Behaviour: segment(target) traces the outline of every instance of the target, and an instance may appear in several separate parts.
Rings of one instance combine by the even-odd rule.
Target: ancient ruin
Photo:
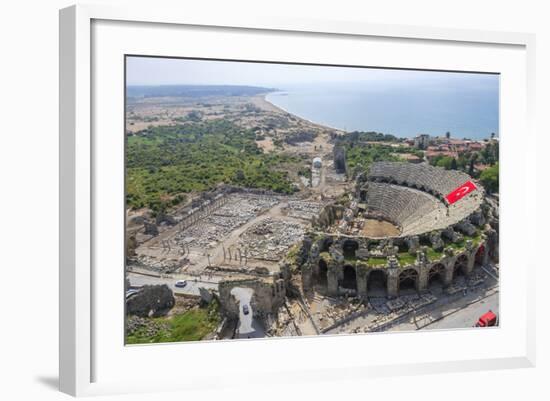
[[[406,163],[379,162],[372,165],[369,172],[357,176],[350,184],[348,192],[336,199],[322,201],[222,186],[174,215],[134,221],[144,228],[132,234],[129,269],[153,269],[163,274],[186,275],[198,283],[211,281],[217,283],[209,290],[199,286],[201,300],[216,298],[224,318],[220,333],[237,333],[242,336],[291,335],[317,334],[339,330],[357,317],[376,315],[367,325],[355,330],[377,331],[387,327],[393,316],[428,307],[439,299],[432,294],[434,288],[448,296],[458,296],[469,286],[483,283],[487,275],[474,267],[498,262],[498,212],[486,201],[483,189],[479,188],[452,205],[445,202],[445,194],[470,179],[465,173]],[[236,324],[244,318],[244,304],[256,327],[247,329]]]

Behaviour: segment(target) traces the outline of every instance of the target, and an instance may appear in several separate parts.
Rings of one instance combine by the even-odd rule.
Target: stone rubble
[[[280,202],[280,198],[269,196],[254,196],[250,195],[232,194],[226,203],[204,219],[196,223],[187,229],[182,231],[177,234],[175,240],[178,245],[182,246],[184,245],[193,248],[205,249],[214,247],[218,243],[226,238],[235,229],[245,224],[256,216]]]
[[[280,260],[292,246],[302,240],[305,232],[304,225],[293,221],[268,218],[251,227],[245,232],[241,236],[239,240],[239,247],[246,249],[248,256],[255,259],[272,260]]]
[[[324,204],[318,202],[300,201],[288,201],[288,216],[291,217],[298,218],[306,220],[310,220],[314,217],[318,216]]]

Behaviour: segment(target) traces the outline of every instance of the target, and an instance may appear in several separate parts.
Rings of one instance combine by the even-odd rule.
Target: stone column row
[[[179,229],[184,230],[195,224],[199,220],[209,215],[217,209],[222,206],[226,204],[227,200],[227,196],[225,195],[221,197],[212,201],[206,205],[201,205],[198,210],[184,218],[179,224]]]

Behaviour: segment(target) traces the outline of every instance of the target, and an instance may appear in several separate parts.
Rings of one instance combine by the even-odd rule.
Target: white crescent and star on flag
[[[449,193],[445,198],[449,204],[452,204],[459,200],[469,193],[477,189],[477,186],[471,181],[467,181],[467,182],[457,188]]]

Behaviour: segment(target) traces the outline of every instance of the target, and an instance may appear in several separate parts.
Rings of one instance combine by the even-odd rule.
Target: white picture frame
[[[530,199],[529,185],[536,185],[534,150],[521,150],[513,166],[505,164],[517,143],[519,130],[523,141],[535,141],[532,113],[534,109],[534,36],[529,34],[370,24],[366,23],[247,17],[231,20],[205,15],[191,15],[179,10],[79,5],[60,10],[60,390],[69,394],[83,395],[238,386],[238,376],[231,372],[241,355],[259,359],[253,369],[241,366],[255,382],[340,379],[345,377],[359,380],[366,377],[535,366],[534,312],[534,246],[513,233],[522,229],[534,229],[536,208]],[[178,344],[125,348],[123,342],[106,345],[105,334],[120,336],[124,328],[103,314],[107,299],[118,299],[122,303],[123,269],[118,273],[121,281],[106,286],[108,275],[94,270],[105,255],[96,238],[105,221],[117,221],[119,215],[109,215],[102,202],[115,203],[120,210],[123,200],[115,196],[107,200],[108,185],[116,186],[116,179],[107,184],[103,178],[106,170],[121,169],[117,147],[107,152],[105,142],[94,137],[94,130],[106,123],[119,127],[108,118],[96,121],[110,101],[115,102],[113,112],[123,110],[118,98],[109,100],[103,86],[95,87],[99,81],[110,80],[122,96],[119,65],[112,64],[127,45],[136,53],[149,54],[155,49],[155,40],[177,31],[184,35],[186,29],[192,29],[211,56],[225,58],[237,50],[229,49],[224,55],[214,48],[216,37],[231,35],[234,40],[243,40],[242,57],[246,59],[257,50],[244,44],[256,34],[276,44],[282,37],[319,42],[336,40],[345,45],[359,41],[384,41],[384,45],[426,46],[426,60],[435,47],[444,54],[447,47],[453,46],[453,52],[465,52],[461,63],[452,60],[426,61],[410,60],[405,53],[385,51],[385,65],[471,71],[477,69],[489,48],[497,55],[481,70],[501,73],[505,70],[501,91],[502,216],[501,237],[503,319],[500,329],[475,333],[480,349],[467,352],[459,346],[454,351],[443,348],[446,341],[472,341],[472,331],[341,336],[299,339],[262,340],[210,343]],[[187,356],[186,380],[151,375],[146,381],[132,373],[131,365],[139,360],[151,363],[185,351]],[[362,358],[366,347],[380,348],[390,340],[397,351],[413,340],[416,347],[439,343],[442,349],[426,359],[415,352],[401,357],[368,354],[370,358]],[[220,365],[206,375],[201,369],[208,366],[197,358],[198,352],[219,354]],[[359,350],[353,357],[325,357],[316,359],[317,354],[342,347]],[[283,352],[298,356],[300,362],[288,369],[276,359]],[[124,31],[136,38],[146,29],[151,43],[125,43]],[[167,43],[154,50],[168,56],[177,56],[174,43]],[[522,270],[513,277],[506,263],[521,265]],[[532,251],[522,256],[514,245],[519,242]],[[514,192],[507,183],[516,182],[524,190]],[[274,363],[270,366],[262,366],[260,356]],[[113,76],[104,73],[105,65],[112,66]],[[293,58],[293,47],[289,44],[286,55]],[[100,286],[102,294],[101,302],[95,297]],[[280,52],[273,61],[280,61],[285,54]],[[480,60],[467,53],[476,50]],[[122,261],[113,258],[116,270]],[[510,100],[511,93],[518,94],[518,99]]]

